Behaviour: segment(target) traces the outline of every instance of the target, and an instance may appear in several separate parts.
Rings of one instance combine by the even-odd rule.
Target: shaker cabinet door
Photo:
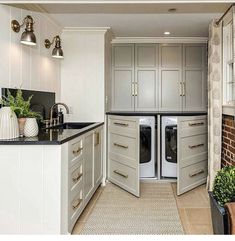
[[[156,110],[158,109],[158,44],[136,44],[135,49],[135,106],[135,110],[139,111]]]
[[[159,86],[160,106],[160,110],[167,111],[182,111],[182,84],[181,86],[182,78],[182,44],[160,44],[159,65],[159,77],[160,81]]]
[[[108,179],[115,184],[127,191],[138,197],[140,196],[139,179],[139,122],[138,118],[126,116],[114,116],[110,115],[108,121]]]
[[[207,116],[178,116],[177,131],[178,131],[177,144],[177,195],[180,195],[196,187],[205,183],[207,178],[208,168],[208,160],[207,137]]]
[[[119,44],[113,46],[112,51],[112,110],[120,110],[129,111],[134,110],[134,44]]]
[[[206,86],[207,82],[206,69],[206,44],[184,44],[183,51],[184,55],[183,68],[183,110],[188,111],[206,111],[207,107],[207,103]]]

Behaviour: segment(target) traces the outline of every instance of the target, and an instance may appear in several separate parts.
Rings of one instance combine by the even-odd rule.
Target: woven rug
[[[155,234],[159,235],[172,234],[184,234],[183,228],[179,216],[171,184],[167,183],[141,183],[141,197],[137,198],[113,184],[108,183],[101,194],[95,205],[95,206],[84,227],[80,234],[84,235],[86,234],[94,235],[99,234],[103,235],[114,234]]]

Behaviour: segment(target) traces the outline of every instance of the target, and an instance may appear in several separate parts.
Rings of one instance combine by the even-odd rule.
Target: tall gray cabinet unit
[[[112,58],[112,110],[126,111],[143,110],[154,110],[158,109],[158,45],[154,44],[119,44],[113,45]]]
[[[159,110],[166,111],[205,111],[207,102],[206,91],[206,44],[202,43],[192,44],[174,44],[114,44],[112,54],[112,111],[155,111]]]

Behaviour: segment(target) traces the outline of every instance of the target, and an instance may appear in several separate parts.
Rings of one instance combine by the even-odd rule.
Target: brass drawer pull
[[[118,143],[113,143],[114,146],[120,147],[126,149],[129,147],[127,145],[123,145]]]
[[[182,84],[184,83],[180,82],[180,96],[183,96],[182,91]]]
[[[82,202],[82,199],[78,199],[76,204],[74,206],[72,203],[72,207],[74,211],[75,210],[79,207]]]
[[[204,173],[204,170],[202,169],[194,173],[188,175],[191,177],[197,176],[198,175]]]
[[[132,96],[135,96],[135,83],[132,83],[132,88],[131,86],[132,92]]]
[[[128,175],[121,172],[117,170],[112,171],[116,174],[117,174],[125,178],[128,178]]]
[[[182,96],[185,96],[186,94],[186,83],[184,82],[182,82],[183,88],[183,92]]]
[[[83,147],[79,148],[77,150],[73,150],[73,154],[79,154],[83,149]]]
[[[126,123],[117,122],[114,122],[115,125],[125,126],[126,127],[130,125]]]
[[[76,183],[77,182],[78,182],[83,175],[82,173],[79,173],[77,177],[72,177],[72,181]]]
[[[99,132],[95,132],[95,142],[94,146],[95,146],[99,145],[100,141],[99,143],[100,137]]]
[[[193,126],[200,126],[204,125],[204,122],[200,122],[196,123],[189,123],[188,125],[192,127]]]
[[[189,148],[192,149],[204,146],[204,143],[200,143],[202,144],[193,145],[189,145]]]

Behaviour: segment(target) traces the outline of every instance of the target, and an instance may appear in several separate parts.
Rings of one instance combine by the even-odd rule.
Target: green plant
[[[230,202],[235,201],[235,166],[227,166],[218,171],[214,181],[213,193],[214,197],[220,206],[224,206],[227,202]]]
[[[24,100],[21,89],[18,89],[17,92],[16,97],[15,97],[11,94],[9,90],[7,92],[7,96],[3,96],[1,100],[0,98],[0,104],[3,106],[7,106],[11,108],[16,114],[18,118],[34,118],[41,119],[41,117],[40,113],[32,111],[30,108],[30,103],[33,96],[31,96],[27,99],[29,100]]]

